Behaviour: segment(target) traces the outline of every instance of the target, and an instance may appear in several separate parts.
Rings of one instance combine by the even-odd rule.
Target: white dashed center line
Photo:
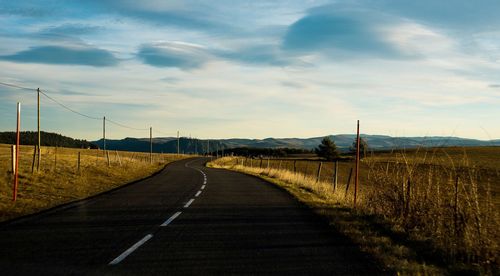
[[[206,185],[202,185],[204,186],[201,186],[201,190],[205,189]]]
[[[115,265],[119,263],[129,255],[137,249],[146,242],[154,236],[152,234],[148,234],[142,239],[136,243],[131,247],[125,251],[120,255],[109,263],[109,265]]]
[[[195,196],[196,197],[198,197],[201,193],[201,191],[198,191]]]
[[[184,206],[184,208],[188,208],[192,203],[194,200],[195,199],[190,199]]]
[[[159,226],[164,227],[168,225],[182,213],[183,212],[177,212],[173,215],[162,224]]]

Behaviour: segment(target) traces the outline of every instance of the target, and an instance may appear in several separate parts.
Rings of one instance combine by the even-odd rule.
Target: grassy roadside
[[[209,167],[229,169],[260,177],[285,189],[302,202],[311,207],[313,211],[325,217],[331,225],[360,245],[361,249],[372,256],[388,269],[400,275],[440,275],[463,274],[494,274],[491,270],[455,262],[450,262],[446,253],[441,251],[426,235],[415,235],[397,223],[392,218],[369,211],[365,208],[351,209],[349,194],[342,191],[344,187],[335,192],[330,182],[317,181],[315,176],[307,175],[277,168],[256,167],[243,166],[241,161],[234,158],[226,157],[208,163]],[[369,198],[362,198],[360,202],[369,202]]]
[[[98,194],[151,175],[160,170],[168,163],[189,157],[183,155],[179,156],[171,154],[153,154],[153,163],[150,163],[150,157],[148,153],[140,153],[109,151],[109,167],[107,155],[102,151],[86,149],[77,149],[46,147],[42,147],[42,156],[40,170],[32,172],[33,152],[33,146],[21,146],[20,156],[18,197],[16,202],[12,202],[12,193],[13,179],[11,171],[11,156],[10,145],[0,144],[0,221],[4,221],[18,217],[38,212],[55,206],[82,199]],[[78,155],[80,151],[80,170],[78,170]]]

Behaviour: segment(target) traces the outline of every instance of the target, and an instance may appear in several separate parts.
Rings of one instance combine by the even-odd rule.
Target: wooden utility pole
[[[210,153],[210,148],[209,141],[211,140],[207,140],[207,157]]]
[[[103,120],[103,150],[106,151],[106,136],[105,125],[106,119],[104,115]]]
[[[356,207],[357,193],[358,189],[359,173],[360,152],[360,145],[359,120],[357,122],[357,129],[356,148],[356,157],[355,176],[355,180],[354,199],[354,207]]]
[[[153,158],[152,153],[153,155],[153,149],[152,134],[152,127],[150,127],[150,161],[151,165],[153,162]]]
[[[40,90],[41,89],[37,88],[37,122],[38,140],[38,144],[37,153],[38,157],[37,164],[37,170],[38,172],[40,168],[41,158],[41,141],[40,122]]]
[[[14,181],[13,186],[13,201],[16,201],[17,197],[18,182],[19,166],[20,138],[20,119],[21,105],[18,101],[17,106],[17,121],[16,142],[15,163]]]

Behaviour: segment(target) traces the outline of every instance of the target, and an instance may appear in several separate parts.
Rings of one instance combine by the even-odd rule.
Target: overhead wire
[[[129,129],[133,130],[144,131],[149,130],[149,128],[137,128],[128,126],[106,118],[105,121],[106,119],[106,121],[118,126]]]
[[[42,91],[43,90],[39,90],[41,94],[61,107],[75,114],[85,117],[89,119],[98,120],[103,120],[104,118],[102,117],[97,117],[85,114],[76,110],[75,110],[59,101],[52,97],[48,95],[46,90]],[[105,121],[106,121],[117,126],[128,129],[140,131],[145,131],[150,129],[148,128],[138,128],[126,125],[110,119],[105,117]],[[31,91],[36,91],[39,89],[34,88],[30,88],[14,84],[2,82],[0,82],[0,85],[2,85],[14,88],[26,90]],[[156,130],[154,131],[156,132],[161,133],[163,132]],[[165,135],[172,135],[174,134],[169,134],[163,133]]]
[[[95,117],[88,115],[84,114],[73,109],[60,102],[49,96],[44,92],[41,90],[40,89],[40,93],[49,99],[62,107],[67,110],[74,113],[87,118],[97,120],[101,120],[102,118]]]
[[[32,91],[36,91],[37,90],[33,88],[29,88],[13,84],[6,83],[4,82],[0,82],[0,85],[2,85],[15,88],[26,90]]]

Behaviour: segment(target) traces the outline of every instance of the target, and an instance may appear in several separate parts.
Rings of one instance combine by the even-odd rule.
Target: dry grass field
[[[11,155],[11,145],[0,144],[0,222],[13,218],[37,212],[55,206],[91,196],[148,176],[161,169],[168,163],[188,156],[169,154],[153,154],[153,163],[150,163],[149,153],[143,153],[108,151],[109,157],[109,167],[107,155],[101,150],[42,147],[42,155],[40,168],[37,172],[36,165],[32,173],[34,146],[21,146],[20,156],[18,197],[16,202],[12,201],[13,189],[13,183]],[[80,151],[80,170],[78,170],[78,155]]]
[[[341,230],[363,246],[365,250],[378,258],[389,267],[403,274],[424,274],[478,272],[484,274],[491,274],[498,270],[499,262],[500,218],[498,213],[500,200],[500,147],[484,147],[480,148],[440,148],[378,153],[364,158],[361,162],[357,209],[353,209],[354,172],[348,188],[347,184],[351,168],[354,169],[354,162],[347,161],[338,163],[337,186],[333,186],[334,162],[323,162],[318,180],[319,161],[305,160],[266,160],[226,157],[212,162],[211,166],[237,170],[263,177],[283,187],[323,215],[327,216]]]

